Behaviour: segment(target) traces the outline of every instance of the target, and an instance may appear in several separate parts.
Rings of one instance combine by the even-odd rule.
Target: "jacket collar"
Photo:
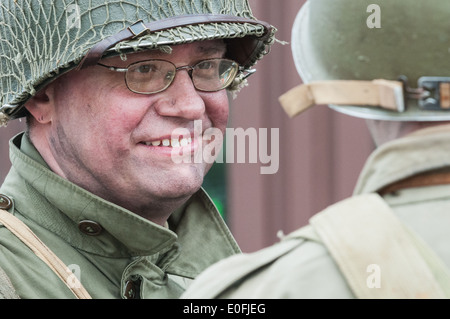
[[[402,138],[397,139],[382,145],[373,152],[368,159],[360,175],[354,191],[354,195],[366,193],[375,192],[390,184],[424,172],[445,168],[448,164],[448,154],[450,154],[450,125],[440,125],[435,127],[421,129]]]

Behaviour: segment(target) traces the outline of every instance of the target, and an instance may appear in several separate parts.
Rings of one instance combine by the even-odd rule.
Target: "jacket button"
[[[124,297],[127,299],[137,299],[137,292],[136,287],[133,281],[130,280],[126,282],[126,284],[124,293]]]
[[[6,195],[0,194],[0,209],[8,210],[9,209],[12,207],[12,200],[8,197]]]
[[[87,235],[94,236],[95,236],[99,235],[102,231],[103,229],[101,225],[96,222],[89,220],[83,220],[78,223],[78,227],[80,231]]]

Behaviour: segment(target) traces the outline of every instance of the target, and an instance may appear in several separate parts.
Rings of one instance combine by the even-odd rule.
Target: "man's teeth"
[[[180,147],[186,146],[192,143],[192,138],[188,137],[190,138],[170,139],[165,139],[158,141],[149,142],[145,142],[146,145],[149,146],[161,146],[170,147],[168,146],[175,147]]]

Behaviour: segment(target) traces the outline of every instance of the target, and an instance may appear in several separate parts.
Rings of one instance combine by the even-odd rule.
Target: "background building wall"
[[[351,195],[359,173],[367,157],[374,147],[364,121],[334,112],[325,106],[319,106],[309,110],[296,118],[290,119],[283,111],[278,101],[278,96],[302,82],[296,70],[289,45],[274,44],[270,54],[256,65],[257,72],[250,78],[250,85],[242,91],[232,105],[230,127],[247,127],[279,128],[280,136],[279,146],[280,154],[279,171],[273,175],[260,175],[260,164],[228,164],[228,222],[238,242],[244,251],[253,251],[271,244],[277,241],[276,233],[280,230],[287,233],[307,223],[308,218],[332,203]],[[305,1],[293,0],[250,0],[255,16],[276,26],[278,30],[277,36],[279,40],[290,42],[292,25],[299,10]]]
[[[243,251],[249,252],[269,245],[277,241],[276,233],[280,230],[287,233],[307,223],[308,218],[330,204],[351,195],[356,180],[365,160],[374,147],[364,121],[337,113],[324,106],[317,107],[309,110],[297,118],[291,119],[285,114],[278,102],[278,97],[291,88],[299,84],[301,80],[295,69],[289,45],[275,44],[270,54],[256,65],[257,73],[251,76],[249,86],[245,88],[231,104],[230,128],[267,128],[270,137],[270,128],[278,128],[280,136],[279,145],[279,171],[275,174],[263,176],[260,172],[261,163],[253,164],[226,164],[226,184],[226,219]],[[291,30],[296,15],[305,0],[249,0],[256,18],[270,22],[278,28],[277,39],[290,42]],[[0,128],[0,181],[1,183],[10,167],[8,151],[8,140],[25,127],[25,122],[11,121],[7,128]],[[220,172],[210,176],[222,176]]]
[[[9,158],[9,140],[15,135],[25,129],[25,119],[18,121],[20,120],[11,121],[6,128],[4,127],[0,127],[0,184],[2,183],[11,165]]]

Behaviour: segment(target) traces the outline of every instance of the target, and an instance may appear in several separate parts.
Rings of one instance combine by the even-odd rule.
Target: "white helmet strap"
[[[328,81],[320,81],[303,84],[292,89],[286,93],[280,96],[279,100],[287,114],[291,117],[295,116],[315,105],[330,104],[364,106],[377,106],[386,109],[402,112],[404,108],[403,83],[399,81],[378,80],[368,81],[340,80],[332,80]]]
[[[406,98],[410,98],[417,99],[421,108],[428,110],[450,110],[450,78],[444,77],[421,77],[418,81],[418,89],[407,88],[406,81],[395,81],[380,79],[371,81],[341,80],[314,81],[307,84],[300,85],[280,96],[279,100],[287,114],[291,117],[295,116],[315,105],[327,105],[325,104],[360,106],[364,107],[371,106],[398,112],[404,112],[406,109],[405,104]]]

